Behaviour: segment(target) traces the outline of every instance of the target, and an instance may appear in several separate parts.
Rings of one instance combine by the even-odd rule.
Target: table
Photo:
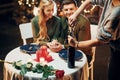
[[[55,69],[60,69],[65,71],[65,76],[64,74],[63,80],[88,80],[88,74],[87,63],[87,59],[84,53],[82,51],[83,56],[81,60],[75,62],[75,68],[73,68],[71,69],[67,67],[67,62],[60,58],[58,54],[59,53],[55,53],[51,51],[48,48],[48,52],[49,51],[51,56],[52,56],[54,60],[52,62],[48,63],[48,65],[52,65]],[[4,80],[42,80],[39,78],[43,76],[40,74],[35,73],[31,72],[27,72],[24,77],[20,75],[19,74],[20,71],[14,68],[11,64],[5,63],[4,64]],[[9,61],[10,62],[22,60],[24,64],[25,63],[29,61],[35,59],[35,54],[31,54],[33,55],[31,56],[20,51],[20,47],[18,47],[9,52],[5,58],[5,61]],[[55,77],[56,76],[50,76],[48,80],[56,80]]]

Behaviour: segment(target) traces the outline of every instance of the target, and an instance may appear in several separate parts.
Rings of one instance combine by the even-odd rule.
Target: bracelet
[[[78,41],[75,47],[78,48],[79,43]]]

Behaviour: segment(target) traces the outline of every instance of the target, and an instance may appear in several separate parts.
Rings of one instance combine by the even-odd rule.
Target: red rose
[[[63,71],[65,70],[56,70],[55,74],[56,78],[62,78],[63,77],[65,72]]]

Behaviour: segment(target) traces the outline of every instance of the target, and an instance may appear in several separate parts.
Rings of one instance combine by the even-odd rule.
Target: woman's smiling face
[[[54,4],[50,4],[52,5],[44,6],[44,10],[43,8],[45,18],[49,19],[52,18],[54,10]]]

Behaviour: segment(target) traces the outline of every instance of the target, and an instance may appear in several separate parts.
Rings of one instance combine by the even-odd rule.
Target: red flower
[[[63,77],[65,72],[63,71],[65,70],[56,70],[55,74],[56,78],[62,78]]]

